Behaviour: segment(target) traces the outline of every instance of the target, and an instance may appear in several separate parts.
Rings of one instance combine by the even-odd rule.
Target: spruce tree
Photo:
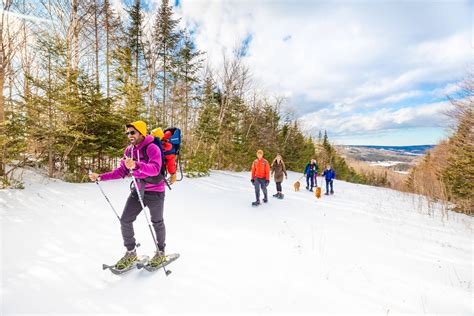
[[[194,44],[189,36],[185,31],[182,45],[177,56],[175,68],[177,80],[182,84],[182,106],[184,109],[181,114],[184,118],[183,127],[185,144],[189,139],[188,130],[189,132],[189,124],[190,108],[198,99],[197,95],[199,86],[199,73],[202,68],[203,61],[201,57],[203,53],[195,48]]]
[[[130,24],[128,28],[127,34],[128,38],[128,47],[130,48],[133,61],[133,75],[134,79],[133,81],[135,85],[139,86],[139,77],[140,61],[143,55],[142,37],[143,29],[143,20],[141,4],[141,0],[135,0],[135,2],[132,6],[128,12],[129,14]]]
[[[178,27],[179,19],[173,19],[173,11],[168,0],[163,0],[155,20],[154,29],[154,43],[155,49],[158,53],[160,60],[160,69],[162,69],[159,79],[162,90],[162,120],[165,125],[169,122],[167,115],[167,97],[169,93],[169,85],[172,81],[171,75],[172,75],[173,66],[176,62],[177,46],[181,37],[181,34],[177,28]]]

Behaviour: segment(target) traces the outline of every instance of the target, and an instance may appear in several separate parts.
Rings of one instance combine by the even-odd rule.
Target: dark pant
[[[282,189],[281,182],[276,182],[276,186],[277,192],[282,192]]]
[[[262,189],[264,196],[265,199],[267,199],[267,194],[266,179],[262,178],[254,178],[254,185],[255,189],[256,201],[259,201],[260,199],[260,188]]]
[[[333,180],[326,180],[326,193],[329,193],[329,185],[331,188],[331,192],[333,192]]]
[[[166,244],[165,245],[166,231],[163,218],[163,215],[165,192],[159,192],[145,191],[143,202],[147,206],[150,211],[151,218],[151,222],[154,228],[159,250],[164,251]],[[136,242],[134,235],[133,223],[142,210],[142,208],[136,192],[135,191],[130,194],[127,200],[121,219],[121,229],[125,247],[129,250],[133,250],[135,248]]]
[[[311,189],[313,189],[314,185],[314,175],[307,175],[306,178],[307,187],[311,187]],[[310,185],[311,182],[311,186]]]

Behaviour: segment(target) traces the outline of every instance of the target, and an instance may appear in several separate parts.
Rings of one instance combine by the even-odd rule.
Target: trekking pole
[[[181,149],[179,149],[178,152],[178,163],[180,171],[181,176],[179,180],[176,181],[179,181],[183,180],[183,172],[182,168],[181,155]]]
[[[134,185],[136,191],[144,214],[154,242],[156,247],[157,252],[159,252],[159,250],[157,240],[154,233],[146,212],[144,203],[138,187],[136,179],[133,174],[133,170],[131,169],[130,168],[130,173],[132,177]],[[163,264],[162,268],[163,267],[166,277],[167,276],[171,273],[171,271],[166,269],[166,268]]]
[[[119,221],[120,223],[121,219],[113,206],[105,193],[100,185],[98,180],[95,181],[95,182],[99,188],[105,198],[111,207]],[[141,246],[141,244],[140,243],[136,243],[136,246],[137,248]],[[93,171],[89,170],[89,174],[93,173],[91,172]]]
[[[112,204],[100,185],[98,180],[95,180],[95,182],[99,188],[105,198],[106,199],[108,203],[111,207],[119,221],[121,220],[118,214]],[[89,170],[89,174],[92,174],[92,172],[93,171]]]

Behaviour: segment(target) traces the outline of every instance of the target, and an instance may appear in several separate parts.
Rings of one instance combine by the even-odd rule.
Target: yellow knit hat
[[[161,140],[163,139],[164,135],[164,133],[162,129],[160,128],[154,128],[156,129],[152,130],[151,135],[155,137],[157,137]]]
[[[136,121],[126,125],[126,127],[131,127],[135,128],[138,132],[144,136],[148,135],[147,134],[147,127],[145,122],[141,121]]]

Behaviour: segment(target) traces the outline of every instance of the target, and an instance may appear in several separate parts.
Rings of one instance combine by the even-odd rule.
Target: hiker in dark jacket
[[[336,177],[336,173],[335,172],[331,167],[329,164],[326,169],[322,175],[325,179],[326,183],[326,191],[325,195],[329,195],[329,185],[330,187],[330,194],[334,194],[333,187],[333,181]]]
[[[156,183],[144,182],[144,179],[150,179],[159,175],[162,163],[161,152],[158,146],[153,143],[153,137],[147,134],[147,130],[146,123],[142,121],[137,121],[126,125],[127,129],[126,134],[130,144],[125,150],[123,158],[118,168],[110,172],[102,174],[92,173],[89,176],[92,181],[105,181],[123,178],[127,176],[132,172],[137,181],[138,189],[133,188],[128,198],[120,220],[121,224],[121,228],[124,245],[127,249],[126,253],[118,262],[115,266],[118,269],[124,269],[138,259],[136,251],[136,242],[134,235],[133,223],[142,210],[137,191],[140,191],[144,204],[148,207],[151,216],[151,220],[156,236],[159,250],[149,263],[153,265],[158,265],[167,259],[164,254],[165,246],[165,240],[166,232],[163,217],[163,210],[165,194],[165,185],[164,181],[156,181]]]
[[[312,160],[306,165],[304,174],[306,177],[306,182],[307,184],[306,189],[310,191],[313,191],[314,184],[314,180],[316,173],[317,175],[318,166],[315,160],[314,159],[310,159]],[[311,183],[311,187],[310,185]]]
[[[274,178],[276,185],[277,193],[273,196],[281,199],[285,196],[282,193],[282,188],[281,184],[285,175],[286,180],[287,178],[286,168],[283,160],[280,154],[277,154],[277,155],[273,162],[272,161],[271,169],[271,173],[274,177]]]

